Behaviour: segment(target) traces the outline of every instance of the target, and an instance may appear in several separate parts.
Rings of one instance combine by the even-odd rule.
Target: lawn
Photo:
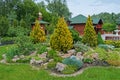
[[[120,80],[120,68],[110,67],[101,67],[95,66],[97,67],[91,67],[87,69],[81,74],[78,75],[74,77],[57,77],[49,75],[51,73],[47,71],[42,69],[38,70],[33,69],[29,64],[8,64],[10,65],[6,64],[8,65],[4,64],[0,64],[0,80]],[[0,49],[0,59],[2,58],[1,56],[6,52],[7,48],[14,46],[15,45],[10,46],[12,45],[9,45],[5,46],[1,46]]]
[[[10,65],[0,64],[0,80],[120,80],[120,68],[108,67],[92,67],[86,70],[81,74],[76,76],[77,77],[56,77],[49,75],[49,72],[44,70],[37,70],[33,69],[30,65],[26,64],[12,64]]]

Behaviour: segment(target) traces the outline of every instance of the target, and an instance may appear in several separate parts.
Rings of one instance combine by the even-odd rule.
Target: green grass
[[[3,46],[0,46],[0,61],[2,59],[2,55],[5,54],[7,50],[11,47],[16,46],[14,45],[7,45]]]
[[[108,67],[92,67],[86,70],[81,74],[76,76],[77,77],[57,77],[49,75],[50,73],[44,70],[35,70],[31,68],[28,64],[12,64],[10,65],[0,64],[0,80],[120,80],[120,68]]]

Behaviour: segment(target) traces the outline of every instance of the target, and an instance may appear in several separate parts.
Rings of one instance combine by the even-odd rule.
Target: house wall
[[[120,30],[120,25],[119,23],[118,28]],[[120,32],[118,33],[120,36]]]
[[[79,32],[80,35],[83,35],[84,33],[85,24],[74,24],[72,25],[75,30]]]
[[[82,24],[74,24],[72,25],[74,29],[78,31],[80,35],[83,35],[84,33],[85,24],[84,23]],[[97,28],[95,28],[96,33],[101,32],[101,34],[105,33],[102,31],[102,24],[95,24],[93,25]]]

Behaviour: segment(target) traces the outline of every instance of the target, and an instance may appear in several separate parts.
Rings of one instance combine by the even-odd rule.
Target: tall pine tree
[[[50,39],[50,44],[51,48],[55,49],[56,50],[65,52],[66,51],[72,48],[73,46],[73,39],[71,34],[65,21],[63,17],[59,19],[57,25],[56,29],[55,29],[53,34],[52,35]]]
[[[97,36],[93,26],[92,21],[90,16],[89,15],[85,26],[84,33],[84,35],[82,39],[82,41],[83,43],[88,45],[89,46],[93,47],[97,45]]]
[[[33,28],[33,29],[30,34],[31,38],[33,39],[34,43],[43,42],[46,40],[45,33],[41,28],[38,20],[36,20],[35,25]]]

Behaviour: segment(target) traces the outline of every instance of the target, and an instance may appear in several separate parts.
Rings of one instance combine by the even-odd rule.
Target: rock
[[[6,59],[6,54],[4,54],[2,55],[3,59]]]
[[[7,63],[5,59],[4,59],[0,61],[0,63]]]
[[[26,57],[24,55],[20,55],[20,58],[24,59]]]
[[[64,70],[66,66],[65,64],[61,63],[58,62],[56,66],[57,71],[61,71],[60,72]]]
[[[48,63],[44,63],[44,65],[43,63],[44,69],[48,69],[47,68]]]
[[[35,51],[31,53],[30,56],[35,56],[37,52],[38,51]]]
[[[33,57],[30,61],[30,64],[35,64],[35,59]]]
[[[84,56],[83,58],[82,52],[78,52],[76,55],[76,58],[79,60],[83,60]]]
[[[36,60],[35,63],[37,65],[42,65],[43,61],[41,60]]]
[[[45,52],[43,53],[37,56],[39,56],[39,58],[44,59],[46,59],[47,53],[48,52]]]
[[[68,50],[67,53],[73,55],[76,53],[75,49],[71,49],[73,50]]]
[[[98,60],[99,58],[99,57],[98,53],[94,53],[93,55],[92,53],[92,58]]]
[[[30,64],[35,65],[42,65],[43,61],[41,60],[35,60],[33,57],[30,61]]]
[[[18,57],[14,58],[13,57],[12,61],[15,62],[18,60],[20,60],[20,58],[16,58]]]
[[[50,59],[49,62],[55,61],[54,60],[54,59]]]
[[[71,54],[65,54],[60,56],[63,58],[67,58],[71,56]]]

